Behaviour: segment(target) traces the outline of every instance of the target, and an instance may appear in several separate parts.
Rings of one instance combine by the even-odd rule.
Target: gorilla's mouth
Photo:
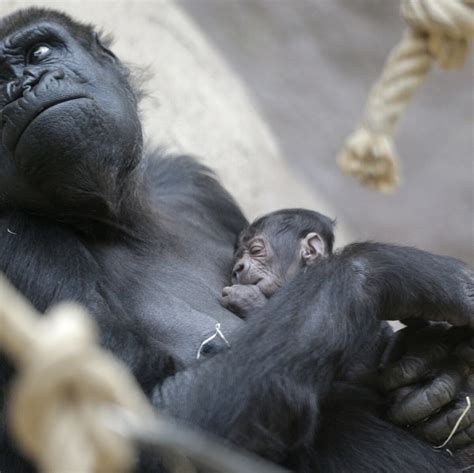
[[[74,95],[66,98],[62,97],[43,102],[38,107],[32,107],[30,103],[28,107],[24,107],[16,101],[6,107],[2,114],[3,143],[13,155],[18,144],[28,128],[38,117],[46,111],[63,104],[67,102],[84,99],[90,100],[87,96],[81,95]],[[14,112],[5,114],[5,109],[9,112],[8,108],[16,105]]]

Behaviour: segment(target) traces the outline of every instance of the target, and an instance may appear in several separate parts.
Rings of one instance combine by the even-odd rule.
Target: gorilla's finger
[[[415,427],[416,432],[432,443],[437,444],[443,443],[450,435],[466,408],[466,396],[460,396],[458,400],[453,406],[449,406],[430,418],[426,421],[420,424]],[[474,409],[470,408],[464,416],[456,430],[456,435],[465,429],[470,427],[474,422]]]
[[[462,468],[461,471],[470,472],[472,473],[473,469],[474,461],[474,443],[467,446],[460,449],[456,450],[455,457],[460,467]]]
[[[428,384],[420,387],[397,401],[389,408],[388,413],[389,418],[395,423],[402,425],[408,425],[416,423],[431,415],[453,400],[457,395],[461,387],[465,374],[466,365],[462,366],[462,362],[458,362],[455,367],[449,368],[442,372]]]
[[[470,393],[474,393],[474,374],[471,373],[468,377],[465,383],[466,384],[466,388]]]
[[[474,331],[469,329],[465,327],[451,327],[446,333],[446,339],[451,343],[458,344],[463,341],[465,341],[470,344],[474,347]]]
[[[468,427],[461,431],[456,433],[452,438],[447,445],[447,448],[460,448],[468,445],[474,442],[474,424],[468,425]]]
[[[457,346],[454,352],[455,355],[464,360],[468,363],[471,368],[474,368],[474,341],[472,338],[468,341],[464,342]]]
[[[407,386],[402,387],[392,392],[390,400],[392,405],[398,405],[402,404],[406,397],[416,391],[422,388],[423,385],[420,383],[416,384],[414,384]]]
[[[420,379],[427,371],[429,366],[428,360],[426,358],[419,356],[411,356],[407,355],[400,360],[387,366],[382,372],[380,376],[380,384],[382,388],[387,391],[390,391],[413,383]]]
[[[406,351],[407,347],[408,339],[410,335],[410,331],[408,327],[406,327],[392,334],[388,341],[380,360],[379,366],[379,370],[384,370],[386,366],[400,359]]]
[[[228,296],[231,291],[231,287],[229,286],[227,286],[222,289],[222,297]]]
[[[228,295],[224,295],[226,296],[222,296],[220,300],[222,306],[226,308],[229,308],[230,306],[230,299]]]
[[[435,364],[446,358],[451,350],[451,346],[444,340],[440,340],[439,342],[429,345],[426,350],[415,353],[408,354],[404,356],[399,360],[386,366],[380,376],[381,387],[386,391],[390,391],[400,387],[408,385],[418,381],[429,372],[430,368]]]

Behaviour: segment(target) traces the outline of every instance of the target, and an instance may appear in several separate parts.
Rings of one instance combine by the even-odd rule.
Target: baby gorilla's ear
[[[316,232],[311,232],[306,235],[301,241],[300,245],[301,249],[300,252],[302,260],[305,264],[310,264],[317,258],[322,256],[326,256],[327,253],[326,246],[323,239]]]

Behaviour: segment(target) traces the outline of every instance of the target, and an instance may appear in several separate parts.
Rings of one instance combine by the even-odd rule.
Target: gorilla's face
[[[101,186],[97,173],[104,174],[109,181],[122,176],[135,167],[141,155],[142,135],[136,108],[136,100],[126,78],[126,70],[109,50],[104,47],[96,36],[76,38],[61,22],[44,20],[25,25],[0,38],[0,141],[8,151],[19,175],[35,186],[46,192],[60,180],[63,186],[70,186],[74,180],[76,189],[82,178],[84,182],[84,191],[93,191],[93,182]]]

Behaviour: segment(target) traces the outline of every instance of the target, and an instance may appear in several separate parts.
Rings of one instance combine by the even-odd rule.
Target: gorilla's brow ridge
[[[33,29],[26,27],[11,37],[9,39],[6,45],[9,48],[13,49],[17,49],[35,42],[50,39],[53,37],[57,39],[58,36],[60,36],[60,32],[53,25],[49,24],[45,24],[40,26]]]

